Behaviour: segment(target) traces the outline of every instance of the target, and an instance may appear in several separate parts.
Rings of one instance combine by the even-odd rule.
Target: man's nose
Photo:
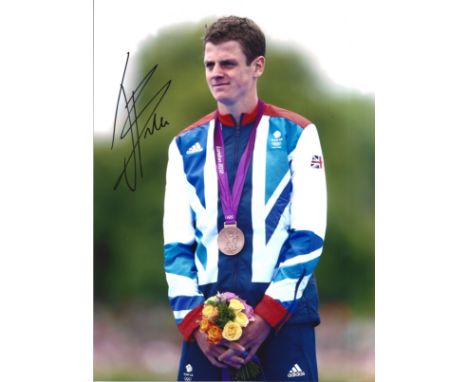
[[[214,78],[221,77],[224,75],[221,65],[217,64],[215,64],[212,71],[212,75]]]

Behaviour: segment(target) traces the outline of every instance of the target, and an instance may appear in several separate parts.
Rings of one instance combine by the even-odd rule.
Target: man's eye
[[[212,70],[214,66],[215,65],[211,63],[207,63],[205,66],[207,69]]]

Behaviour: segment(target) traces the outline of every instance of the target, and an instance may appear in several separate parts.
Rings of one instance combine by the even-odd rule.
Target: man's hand
[[[221,360],[229,359],[237,353],[238,354],[245,358],[243,363],[245,364],[249,362],[255,354],[260,346],[268,336],[272,329],[268,323],[264,320],[259,315],[255,314],[255,321],[249,323],[247,327],[243,331],[242,337],[240,339],[237,343],[232,342],[228,344],[229,348],[218,358]],[[246,351],[242,352],[242,348],[246,349]],[[236,345],[242,346],[240,348]]]
[[[229,366],[239,369],[244,363],[244,359],[238,355],[245,353],[245,349],[240,345],[236,343],[230,343],[224,340],[219,344],[217,345],[209,343],[207,334],[196,329],[194,336],[200,349],[214,366],[221,368],[226,368]]]
[[[248,323],[250,324],[246,327],[240,340],[239,339],[239,344],[248,350],[248,354],[245,358],[245,363],[248,363],[256,353],[261,344],[262,344],[271,332],[272,330],[271,326],[261,317],[255,313],[255,321]]]

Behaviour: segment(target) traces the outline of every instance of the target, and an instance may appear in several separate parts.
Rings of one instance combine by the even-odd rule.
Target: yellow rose
[[[241,336],[242,334],[242,330],[241,326],[237,323],[232,321],[228,321],[224,327],[223,331],[222,332],[222,337],[230,341],[234,341],[238,340]]]
[[[213,319],[217,317],[219,312],[218,313],[218,308],[213,306],[213,305],[208,304],[206,305],[205,305],[202,311],[202,315],[210,319]]]
[[[208,336],[208,341],[213,344],[219,344],[221,341],[221,336],[222,334],[221,329],[217,326],[215,325],[211,325],[213,326],[210,326],[207,332]]]
[[[235,319],[235,322],[239,324],[241,327],[245,327],[247,326],[249,321],[247,315],[241,312],[237,312]]]
[[[234,310],[235,312],[239,312],[244,309],[245,309],[245,307],[240,301],[236,299],[231,299],[233,300],[230,300],[229,308]]]

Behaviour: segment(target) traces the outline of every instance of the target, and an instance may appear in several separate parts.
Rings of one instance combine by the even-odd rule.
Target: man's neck
[[[252,112],[255,108],[258,102],[258,97],[256,96],[248,100],[244,100],[244,102],[239,102],[235,104],[229,105],[224,104],[218,102],[217,106],[220,113],[224,115],[227,114],[231,114],[235,120],[237,124],[240,122],[241,115],[243,114]]]

